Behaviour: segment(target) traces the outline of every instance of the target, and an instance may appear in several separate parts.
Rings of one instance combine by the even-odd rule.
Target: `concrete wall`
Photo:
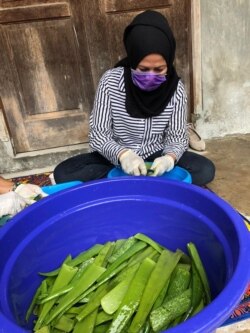
[[[83,148],[58,152],[52,150],[49,154],[37,155],[33,152],[32,156],[20,157],[12,157],[10,144],[0,141],[0,175],[4,176],[7,178],[11,178],[12,174],[23,175],[28,175],[32,173],[39,173],[48,172],[52,171],[57,164],[73,155],[76,155],[83,152],[86,152],[87,150]]]
[[[203,105],[198,118],[197,125],[198,130],[204,138],[210,138],[219,137],[231,134],[246,133],[250,133],[250,25],[250,0],[201,0],[201,30],[202,92],[202,99]]]

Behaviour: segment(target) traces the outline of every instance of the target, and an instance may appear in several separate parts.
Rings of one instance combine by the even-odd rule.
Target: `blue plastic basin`
[[[186,249],[186,244],[191,241],[196,244],[206,268],[212,291],[213,302],[197,315],[174,328],[168,330],[167,333],[211,333],[227,319],[240,300],[250,279],[249,234],[239,215],[227,203],[208,191],[183,182],[169,181],[161,178],[139,177],[124,177],[111,180],[107,179],[81,185],[64,190],[37,202],[20,213],[0,231],[0,333],[18,333],[31,332],[32,323],[26,324],[24,317],[36,289],[42,279],[37,273],[41,271],[49,271],[60,265],[69,252],[74,256],[96,243],[101,243],[127,237],[139,232],[147,234],[158,242],[173,250],[177,248]]]
[[[165,179],[181,181],[188,183],[192,183],[192,179],[191,175],[188,171],[183,168],[176,166],[171,170],[172,171],[166,172],[162,175],[160,177]],[[111,179],[114,178],[119,177],[130,176],[124,172],[120,167],[115,167],[108,173],[107,178]],[[145,162],[149,165],[151,165],[153,163],[147,162]]]
[[[44,190],[42,191],[49,195],[53,194],[66,189],[77,185],[82,184],[82,182],[80,181],[70,181],[72,182],[68,182],[52,185],[43,186],[41,189]]]

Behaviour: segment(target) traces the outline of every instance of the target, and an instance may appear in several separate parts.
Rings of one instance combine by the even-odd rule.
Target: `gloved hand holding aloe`
[[[45,277],[37,290],[27,313],[27,322],[32,312],[37,316],[33,332],[42,333],[64,332],[81,333],[123,333],[160,332],[179,324],[203,309],[211,300],[210,290],[206,274],[196,247],[192,242],[187,244],[188,255],[178,249],[173,252],[160,245],[146,235],[140,233],[127,239],[121,239],[103,244],[97,244],[83,252],[73,259],[69,255],[60,267],[49,273],[39,273]]]
[[[121,168],[122,168],[124,172],[130,175],[138,176],[142,175],[144,176],[148,175],[153,176],[160,176],[166,172],[170,171],[174,168],[175,164],[175,158],[173,154],[167,154],[157,158],[151,163],[146,162],[139,156],[135,152],[130,149],[121,151],[119,156],[119,160],[121,164]]]

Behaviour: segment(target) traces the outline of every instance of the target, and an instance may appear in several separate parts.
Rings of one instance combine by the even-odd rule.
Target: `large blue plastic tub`
[[[206,269],[211,286],[213,298],[213,302],[197,315],[174,328],[168,330],[167,333],[210,333],[226,320],[240,300],[250,279],[249,234],[239,215],[225,202],[210,192],[192,185],[181,182],[169,181],[160,178],[140,177],[130,177],[126,178],[107,179],[70,188],[41,200],[20,213],[0,231],[0,333],[22,333],[31,331],[31,324],[25,325],[24,316],[36,289],[41,280],[37,273],[41,271],[50,271],[59,265],[70,252],[74,256],[96,243],[128,237],[138,232],[144,233],[174,251],[177,247],[185,250],[187,242],[193,241],[197,246]]]

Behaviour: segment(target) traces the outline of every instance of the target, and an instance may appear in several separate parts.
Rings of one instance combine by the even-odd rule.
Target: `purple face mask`
[[[131,69],[131,74],[133,83],[142,90],[147,91],[151,91],[157,89],[160,85],[166,81],[166,75],[161,75],[153,73],[145,72],[141,72]]]

